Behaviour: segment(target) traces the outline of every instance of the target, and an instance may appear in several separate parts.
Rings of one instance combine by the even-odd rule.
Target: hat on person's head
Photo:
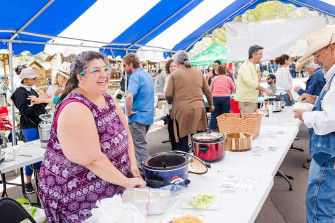
[[[335,27],[330,27],[332,28],[325,28],[321,30],[310,35],[307,40],[308,48],[301,59],[301,61],[303,61],[311,56],[312,56],[312,54],[321,49],[333,43],[335,43]]]
[[[72,64],[68,62],[63,62],[61,67],[58,71],[57,69],[57,73],[58,73],[65,77],[69,79],[70,78],[71,68]]]
[[[301,71],[308,62],[314,58],[311,56],[310,57],[303,59],[305,58],[302,58],[300,59],[298,64],[296,68],[296,72],[301,72]]]
[[[19,77],[20,77],[21,80],[28,78],[30,79],[37,78],[39,75],[31,68],[30,67],[26,68],[22,69],[22,70]]]

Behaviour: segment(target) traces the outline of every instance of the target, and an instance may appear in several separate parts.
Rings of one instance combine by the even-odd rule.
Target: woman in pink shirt
[[[215,108],[211,115],[210,125],[210,129],[215,131],[218,127],[217,126],[217,121],[216,117],[224,113],[229,113],[230,109],[230,96],[231,92],[235,90],[235,86],[232,80],[228,75],[227,77],[228,71],[228,70],[226,66],[219,66],[218,71],[218,76],[214,77],[212,80],[210,87],[212,91],[213,99],[214,106]]]

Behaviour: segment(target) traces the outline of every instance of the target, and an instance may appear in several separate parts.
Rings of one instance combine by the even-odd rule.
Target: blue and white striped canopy
[[[7,48],[7,43],[12,40],[14,53],[19,55],[22,51],[27,50],[34,54],[44,51],[51,53],[61,52],[65,54],[76,53],[89,49],[99,50],[114,56],[123,56],[127,52],[131,52],[138,49],[145,50],[155,50],[161,52],[165,52],[165,56],[172,52],[179,50],[189,50],[204,36],[211,33],[215,29],[230,21],[235,17],[242,14],[247,10],[254,8],[259,4],[269,0],[155,0],[72,0],[2,0],[0,18],[0,43],[0,49]],[[320,11],[331,16],[335,16],[335,0],[280,0],[281,2]]]

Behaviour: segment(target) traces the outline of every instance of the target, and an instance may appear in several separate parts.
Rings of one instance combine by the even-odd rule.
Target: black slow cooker
[[[141,163],[145,173],[145,179],[147,186],[157,188],[169,185],[171,184],[185,186],[185,187],[191,182],[188,179],[188,165],[191,159],[189,155],[185,154],[178,153],[171,151],[173,152],[164,152],[153,154],[145,158]]]

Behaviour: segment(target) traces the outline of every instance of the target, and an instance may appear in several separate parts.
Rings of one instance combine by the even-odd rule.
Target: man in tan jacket
[[[203,97],[204,93],[208,101],[210,111],[214,111],[212,93],[204,76],[199,69],[191,66],[187,53],[184,51],[178,51],[174,57],[176,63],[178,68],[176,71],[172,72],[168,82],[167,88],[165,93],[168,103],[173,105],[170,112],[171,116],[174,121],[174,131],[178,150],[188,152],[189,148],[188,144],[190,143],[189,136],[198,132],[199,131],[205,131],[208,126],[205,107]]]

